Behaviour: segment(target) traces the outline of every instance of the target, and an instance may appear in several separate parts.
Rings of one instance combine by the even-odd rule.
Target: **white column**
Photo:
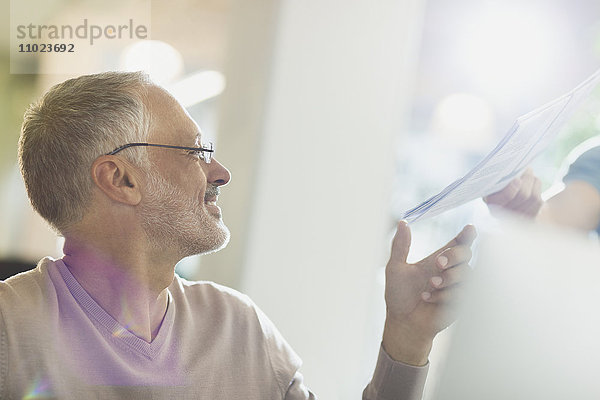
[[[264,97],[244,98],[250,110],[265,104],[260,124],[248,125],[247,138],[236,138],[258,152],[249,156],[239,146],[235,152],[223,148],[225,160],[233,175],[232,187],[223,190],[224,214],[235,235],[238,228],[243,237],[234,237],[233,248],[206,258],[203,268],[234,268],[227,263],[241,263],[242,278],[239,286],[266,312],[304,361],[303,371],[308,385],[323,399],[357,399],[373,368],[384,314],[381,285],[376,279],[389,254],[388,235],[392,224],[389,203],[394,170],[393,150],[401,130],[411,89],[423,4],[423,0],[347,0],[293,1],[280,2],[269,76],[261,76]],[[220,131],[219,145],[232,144],[230,128]],[[236,209],[236,218],[228,220],[228,204]],[[246,91],[256,90],[255,83],[246,81]],[[242,74],[246,65],[240,64],[236,72]],[[236,118],[225,110],[224,117]],[[239,182],[235,176],[243,176],[244,182]],[[250,69],[255,60],[248,58]]]

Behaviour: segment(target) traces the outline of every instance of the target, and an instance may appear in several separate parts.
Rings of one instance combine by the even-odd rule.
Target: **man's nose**
[[[215,186],[221,186],[225,185],[230,181],[231,177],[230,171],[215,159],[212,159],[209,164],[205,164],[207,176],[207,181],[211,184]]]

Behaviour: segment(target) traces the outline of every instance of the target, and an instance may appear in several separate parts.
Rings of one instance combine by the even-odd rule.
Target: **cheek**
[[[207,184],[207,177],[199,163],[189,162],[182,165],[177,165],[173,164],[165,174],[167,179],[175,186],[179,189],[186,198],[197,200],[203,202]]]
[[[191,171],[190,171],[186,178],[186,186],[189,190],[194,192],[199,198],[203,199],[206,190],[207,184],[207,178],[205,173],[199,165]]]

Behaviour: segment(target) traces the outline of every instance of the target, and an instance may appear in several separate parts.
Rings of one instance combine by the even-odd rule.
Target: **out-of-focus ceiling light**
[[[433,123],[433,129],[434,133],[453,143],[462,148],[472,150],[479,150],[486,147],[488,142],[493,136],[493,128],[494,116],[491,108],[486,101],[479,97],[471,94],[463,93],[456,93],[448,96],[441,101],[436,108]]]
[[[222,93],[225,87],[225,78],[222,73],[215,71],[201,71],[190,75],[168,86],[168,89],[175,98],[186,108],[203,101],[217,96]]]
[[[143,40],[135,43],[129,46],[123,51],[120,62],[121,69],[127,71],[143,71],[147,73],[153,81],[161,85],[167,85],[180,76],[183,70],[183,59],[179,51],[172,46],[164,42],[155,40]]]

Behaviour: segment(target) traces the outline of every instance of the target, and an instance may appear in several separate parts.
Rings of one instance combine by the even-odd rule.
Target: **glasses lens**
[[[202,152],[204,160],[206,163],[210,163],[212,159],[213,155],[214,148],[212,142],[209,142],[208,144],[201,146],[204,148],[208,150],[213,150],[211,151],[204,151]]]

